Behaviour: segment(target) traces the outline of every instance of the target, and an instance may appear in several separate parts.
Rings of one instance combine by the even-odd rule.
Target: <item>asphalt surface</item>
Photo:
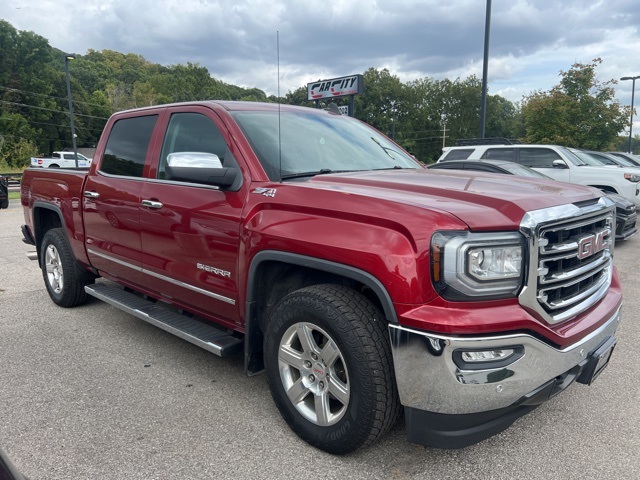
[[[66,309],[55,306],[48,298],[39,267],[24,254],[30,247],[21,242],[22,209],[16,200],[8,208],[0,211],[0,447],[30,480],[67,479],[319,479],[640,479],[640,392],[636,354],[640,343],[639,289],[636,275],[640,272],[640,236],[616,245],[615,258],[623,280],[625,302],[618,343],[610,364],[592,387],[575,384],[559,396],[518,421],[506,431],[479,444],[460,450],[437,450],[407,443],[403,421],[386,437],[371,447],[340,458],[317,450],[298,439],[281,418],[272,401],[263,375],[249,378],[244,375],[242,357],[222,359],[97,300],[78,308]]]

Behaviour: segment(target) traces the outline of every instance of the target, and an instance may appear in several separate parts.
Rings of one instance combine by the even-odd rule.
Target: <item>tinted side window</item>
[[[475,150],[473,149],[457,149],[455,150],[450,150],[441,161],[454,160],[464,160],[468,158],[470,154]]]
[[[561,158],[555,151],[545,148],[521,148],[519,154],[519,163],[526,166],[534,168],[553,168],[553,161]]]
[[[157,177],[164,178],[165,167],[168,155],[177,152],[192,152],[211,153],[216,154],[225,166],[224,159],[227,148],[226,144],[222,135],[212,120],[204,115],[197,113],[176,113],[171,116],[163,144]]]
[[[135,177],[142,177],[145,160],[148,148],[155,124],[157,120],[157,115],[121,119],[114,124],[110,133],[100,167],[101,171],[108,174]]]
[[[482,157],[484,159],[491,159],[511,161],[515,161],[515,148],[492,148],[486,150]]]

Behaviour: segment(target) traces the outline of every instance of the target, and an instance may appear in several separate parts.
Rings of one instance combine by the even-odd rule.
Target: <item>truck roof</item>
[[[138,108],[117,112],[119,114],[127,112],[131,112],[149,110],[154,110],[160,108],[167,108],[179,106],[193,105],[196,106],[198,105],[210,107],[221,107],[228,111],[278,111],[278,110],[290,112],[291,111],[305,111],[308,115],[310,110],[315,110],[320,114],[335,114],[322,109],[311,109],[307,107],[265,102],[238,101],[218,100],[183,102],[159,105]]]

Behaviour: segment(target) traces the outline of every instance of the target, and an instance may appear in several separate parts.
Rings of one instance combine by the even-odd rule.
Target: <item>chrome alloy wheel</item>
[[[338,422],[345,414],[349,403],[350,393],[349,377],[343,356],[334,340],[322,329],[311,323],[301,322],[293,325],[287,329],[280,341],[278,358],[280,377],[287,396],[298,412],[309,421],[319,426],[329,426]]]
[[[57,249],[52,243],[47,248],[45,254],[45,265],[48,283],[55,294],[59,294],[63,291],[64,285],[64,275],[61,258]]]

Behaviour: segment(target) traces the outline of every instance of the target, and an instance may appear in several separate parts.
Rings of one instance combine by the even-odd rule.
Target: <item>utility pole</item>
[[[72,142],[73,149],[75,161],[75,168],[78,168],[78,162],[77,149],[73,110],[71,94],[70,86],[69,67],[69,61],[73,60],[77,57],[73,54],[65,54],[65,63],[66,83],[68,100],[70,117],[70,121]]]
[[[631,113],[630,128],[628,144],[628,152],[633,155],[632,148],[632,142],[633,120],[634,103],[635,85],[635,81],[640,78],[640,76],[626,76],[619,79],[622,81],[632,80],[632,86],[631,109]]]
[[[443,123],[443,137],[442,146],[443,150],[445,148],[446,138],[446,123],[447,122]]]
[[[484,42],[483,76],[482,83],[482,93],[480,117],[480,131],[479,138],[485,138],[486,105],[487,87],[488,66],[489,56],[490,23],[491,19],[491,0],[487,0],[486,7],[485,35]]]

